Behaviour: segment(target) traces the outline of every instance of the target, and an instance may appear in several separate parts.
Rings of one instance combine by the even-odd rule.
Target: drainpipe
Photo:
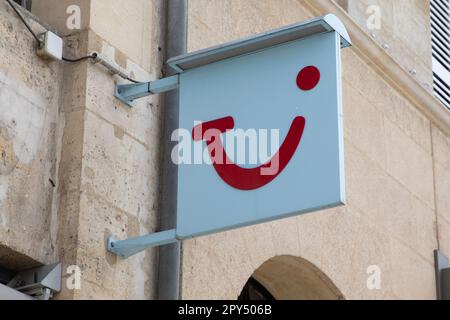
[[[176,90],[165,94],[164,124],[162,145],[163,153],[163,168],[160,225],[160,230],[167,230],[176,228],[177,206],[177,180],[178,168],[171,160],[171,153],[175,143],[171,142],[171,136],[173,131],[179,128],[179,92]],[[159,247],[158,276],[158,291],[157,295],[159,300],[180,300],[181,249],[181,243],[177,243],[170,245]],[[166,4],[166,58],[174,57],[185,53],[187,49],[187,0],[168,0]],[[167,77],[174,74],[167,65],[165,71]]]

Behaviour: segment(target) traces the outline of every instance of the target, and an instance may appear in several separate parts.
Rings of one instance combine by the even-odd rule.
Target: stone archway
[[[343,295],[330,279],[317,267],[303,258],[291,256],[277,256],[267,261],[256,270],[244,288],[240,298],[244,300],[248,299],[261,300],[269,299],[286,300],[341,300],[345,299]]]

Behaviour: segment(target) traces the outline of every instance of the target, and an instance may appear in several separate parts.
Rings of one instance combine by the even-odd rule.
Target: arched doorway
[[[245,286],[238,300],[271,300],[275,299],[280,300],[343,300],[344,296],[334,284],[321,270],[311,263],[306,260],[299,257],[289,256],[277,256],[267,261],[256,270]]]

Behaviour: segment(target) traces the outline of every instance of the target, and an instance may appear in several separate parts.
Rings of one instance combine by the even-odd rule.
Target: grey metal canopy
[[[351,46],[351,39],[344,25],[338,17],[332,14],[329,14],[322,17],[316,18],[281,28],[237,41],[231,42],[214,47],[175,57],[169,60],[168,64],[179,73],[226,59],[251,53],[270,47],[312,36],[312,35],[335,31],[341,36],[341,47],[343,48]]]

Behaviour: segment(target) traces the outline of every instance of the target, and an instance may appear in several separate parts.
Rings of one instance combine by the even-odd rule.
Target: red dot
[[[320,80],[321,75],[319,70],[317,67],[313,66],[308,66],[304,68],[299,72],[299,73],[296,80],[298,86],[301,90],[308,91],[313,89],[316,87]]]

